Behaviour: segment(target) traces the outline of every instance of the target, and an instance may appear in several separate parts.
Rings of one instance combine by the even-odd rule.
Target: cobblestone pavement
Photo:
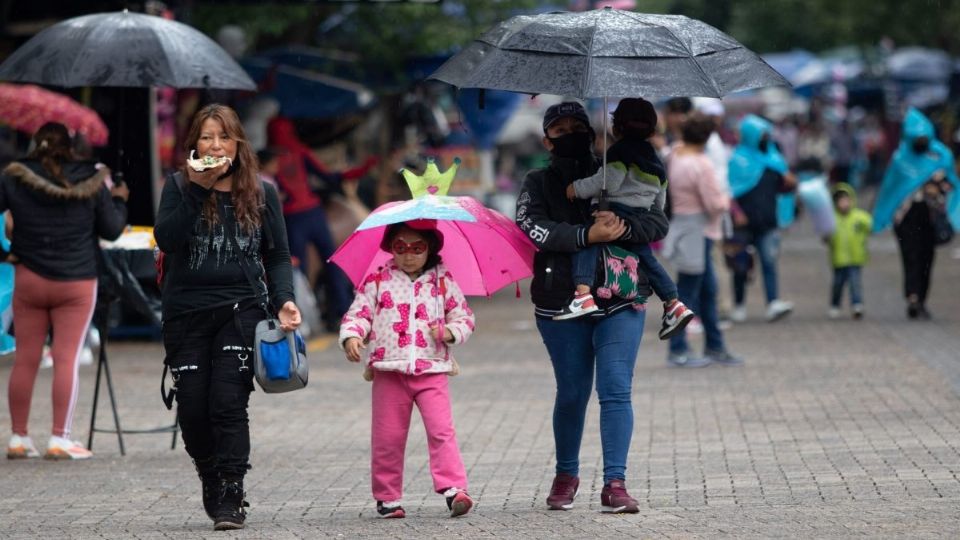
[[[620,534],[627,537],[956,537],[960,528],[960,357],[960,266],[951,249],[939,251],[931,309],[937,319],[929,323],[907,323],[900,295],[897,251],[887,234],[875,239],[874,261],[865,273],[868,314],[864,321],[825,319],[828,277],[825,252],[816,240],[800,234],[787,239],[781,266],[785,295],[798,303],[792,319],[773,325],[762,322],[759,283],[750,290],[753,320],[728,331],[730,347],[748,359],[744,367],[680,371],[665,366],[665,345],[654,338],[659,307],[651,307],[635,377],[635,429],[627,485],[642,505],[639,516],[609,516],[598,513],[602,470],[595,403],[591,404],[582,453],[582,489],[575,510],[547,512],[544,501],[552,478],[552,375],[526,299],[516,300],[510,290],[490,300],[475,300],[480,331],[458,356],[464,373],[452,381],[457,429],[477,510],[461,520],[448,519],[442,498],[431,491],[422,426],[415,420],[407,453],[406,520],[375,520],[369,490],[369,386],[333,346],[313,355],[310,387],[288,395],[255,394],[252,400],[253,465],[247,484],[253,508],[245,532],[214,534],[200,506],[199,484],[181,447],[169,451],[169,435],[130,435],[127,457],[121,457],[111,434],[97,434],[91,462],[57,463],[40,460],[0,462],[0,538],[196,538],[200,537],[281,538],[351,537],[588,538]],[[171,421],[158,396],[160,348],[154,343],[116,343],[110,349],[124,427],[141,429]],[[50,370],[42,371],[35,394],[31,431],[42,445],[50,422]],[[95,367],[82,367],[82,393],[76,417],[76,436],[86,441]],[[11,360],[0,359],[4,397]],[[9,418],[0,414],[0,434],[9,432]],[[99,421],[105,428],[111,419],[102,406]]]

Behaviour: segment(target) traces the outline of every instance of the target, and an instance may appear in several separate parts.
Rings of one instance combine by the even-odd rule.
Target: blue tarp
[[[334,77],[284,65],[276,65],[269,59],[257,57],[248,57],[240,61],[241,65],[258,84],[262,91],[276,99],[280,105],[280,115],[290,118],[304,118],[319,119],[339,116],[367,109],[375,103],[374,94],[362,85]]]

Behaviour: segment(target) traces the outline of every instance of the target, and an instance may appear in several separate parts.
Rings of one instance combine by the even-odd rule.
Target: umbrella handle
[[[609,205],[608,194],[606,187],[607,159],[607,128],[608,106],[608,99],[605,95],[603,99],[603,153],[602,176],[602,186],[598,202],[598,210],[603,211],[608,211],[610,207]]]
[[[606,189],[602,189],[599,196],[598,201],[598,211],[609,211],[610,205],[608,196],[608,192]]]

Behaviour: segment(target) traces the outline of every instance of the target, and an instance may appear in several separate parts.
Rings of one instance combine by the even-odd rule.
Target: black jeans
[[[167,356],[165,360],[173,373],[177,388],[178,419],[186,451],[197,463],[211,463],[223,479],[242,479],[249,467],[250,441],[247,407],[250,393],[253,389],[253,338],[256,324],[266,316],[259,304],[235,306],[231,305],[189,314],[164,322],[163,338]],[[242,327],[243,339],[238,326]]]
[[[929,290],[935,253],[934,232],[930,219],[928,206],[922,202],[913,204],[901,221],[894,229],[899,244],[904,276],[904,297],[916,296],[919,304],[925,304]]]

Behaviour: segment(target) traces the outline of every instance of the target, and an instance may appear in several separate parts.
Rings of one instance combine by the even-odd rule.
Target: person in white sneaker
[[[825,240],[829,247],[833,272],[833,281],[830,308],[827,315],[833,320],[839,316],[843,290],[849,284],[849,290],[852,316],[856,319],[863,317],[862,269],[868,260],[867,242],[872,229],[872,219],[869,213],[856,206],[856,193],[852,186],[841,182],[834,189],[833,197],[836,222],[836,229]]]
[[[691,357],[686,334],[690,329],[680,331],[670,339],[668,362],[676,367],[700,367],[712,361],[731,364],[742,362],[727,351],[719,324],[717,305],[717,282],[711,254],[714,242],[722,238],[721,219],[730,208],[730,198],[717,180],[712,164],[703,149],[714,128],[714,120],[700,114],[693,114],[682,125],[683,144],[678,144],[671,153],[668,170],[673,217],[665,243],[665,249],[678,271],[677,285],[680,300],[698,313],[706,343],[703,359]]]
[[[115,240],[126,226],[126,199],[130,192],[122,183],[109,187],[109,169],[97,167],[94,162],[75,159],[68,130],[64,125],[52,122],[39,127],[33,138],[35,148],[25,159],[7,164],[0,179],[0,212],[10,210],[14,223],[11,246],[12,253],[17,259],[13,297],[13,312],[17,335],[15,359],[8,384],[12,434],[7,456],[30,457],[37,454],[28,435],[28,422],[33,392],[46,338],[50,332],[53,337],[50,349],[53,367],[52,396],[53,415],[52,436],[45,456],[51,459],[87,459],[93,454],[69,438],[79,389],[78,367],[84,340],[92,317],[97,295],[97,237]]]
[[[741,233],[746,233],[751,243],[756,249],[760,260],[767,303],[766,319],[771,322],[782,319],[792,311],[794,304],[779,298],[777,261],[780,247],[777,210],[779,195],[795,190],[797,183],[796,178],[788,169],[787,163],[773,140],[773,127],[771,123],[755,115],[749,115],[740,123],[740,142],[731,158],[728,171],[731,190],[740,212],[734,212],[735,224]],[[740,272],[734,272],[735,313],[745,305],[746,275]]]

